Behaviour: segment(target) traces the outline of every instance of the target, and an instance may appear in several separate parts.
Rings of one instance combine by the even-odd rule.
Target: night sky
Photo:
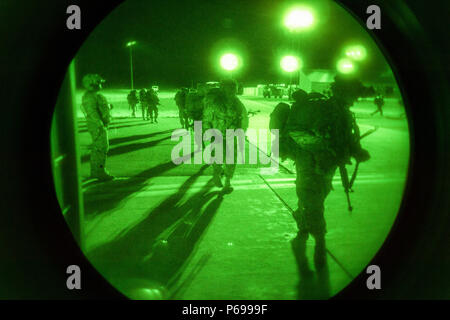
[[[271,0],[253,1],[231,0],[226,1],[208,0],[154,0],[127,0],[115,9],[92,33],[80,50],[76,57],[77,76],[79,80],[85,73],[100,73],[107,81],[106,87],[126,88],[130,87],[130,62],[129,49],[125,47],[128,41],[134,40],[138,43],[133,48],[134,82],[137,88],[158,85],[162,87],[188,86],[203,81],[217,81],[227,76],[219,65],[220,54],[228,49],[239,54],[242,59],[242,67],[233,73],[234,77],[245,85],[254,85],[260,83],[286,82],[289,76],[281,70],[279,63],[282,56],[288,54],[298,55],[302,58],[305,72],[315,69],[335,68],[336,60],[344,56],[343,51],[346,45],[357,43],[366,46],[368,53],[367,59],[359,64],[358,74],[362,80],[372,81],[377,79],[389,69],[385,59],[366,30],[344,9],[334,2],[326,0],[300,1],[275,1]],[[316,22],[314,26],[299,33],[290,33],[283,24],[283,19],[289,8],[297,4],[305,4],[313,9]]]

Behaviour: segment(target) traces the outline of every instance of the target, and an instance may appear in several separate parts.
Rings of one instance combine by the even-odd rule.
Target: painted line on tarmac
[[[361,174],[359,175],[358,176],[358,181],[361,180],[369,180],[373,179],[374,180],[387,179],[398,180],[403,179],[403,177],[399,175],[398,177],[392,177],[390,174],[389,176],[384,174]],[[295,183],[296,178],[289,176],[290,177],[282,178],[267,178],[266,180],[269,182],[275,182],[273,183],[280,182],[289,182],[294,181]],[[333,181],[341,181],[341,180],[338,174],[333,177]]]
[[[262,175],[258,175],[270,189],[276,196],[293,215],[294,210],[284,201],[284,200],[270,185],[265,179]],[[330,251],[328,248],[326,250],[328,254],[339,266],[350,279],[353,280],[354,278],[352,275],[340,262]]]
[[[179,188],[183,181],[176,183],[162,184],[161,181],[151,179],[153,180],[140,183],[141,187],[135,195],[135,186],[113,188],[112,185],[106,185],[103,183],[94,181],[85,181],[82,186],[82,191],[86,192],[102,184],[104,185],[98,191],[94,191],[99,197],[108,195],[126,193],[128,192],[134,194],[130,198],[139,197],[166,195],[170,192]],[[257,183],[253,180],[245,179],[234,179],[232,182],[235,190],[263,190],[276,188],[277,189],[290,189],[295,188],[295,178],[288,178],[286,179],[264,179],[265,183]],[[382,176],[374,177],[375,176],[362,177],[358,177],[357,185],[392,183],[401,183],[406,180],[403,178],[386,178]],[[204,177],[207,179],[201,179],[191,186],[187,192],[188,193],[199,191],[210,178],[211,177]],[[340,178],[334,178],[332,182],[333,186],[340,186],[341,182]],[[118,178],[117,180],[133,182],[126,178]],[[136,179],[136,184],[139,184],[139,179]]]

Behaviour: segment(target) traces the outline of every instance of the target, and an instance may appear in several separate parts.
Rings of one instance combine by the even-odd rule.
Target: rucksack
[[[310,152],[315,153],[320,153],[323,158],[324,153],[328,154],[329,160],[337,164],[349,162],[349,160],[354,141],[354,137],[352,133],[353,123],[352,114],[349,109],[345,107],[332,98],[328,99],[325,96],[309,95],[307,101],[300,106],[293,106],[288,123],[289,130],[303,130],[310,133],[321,141],[316,145],[306,146],[305,148],[310,147]]]
[[[269,126],[270,129],[277,129],[281,132],[285,130],[286,124],[289,117],[290,109],[291,109],[289,105],[285,103],[279,103],[274,109],[270,115],[270,119]]]
[[[293,147],[295,147],[295,143],[289,135],[287,131],[288,128],[287,125],[291,111],[291,109],[289,105],[285,103],[278,103],[270,115],[269,129],[279,129],[279,157],[283,160],[289,158],[293,160],[295,159],[295,155]]]

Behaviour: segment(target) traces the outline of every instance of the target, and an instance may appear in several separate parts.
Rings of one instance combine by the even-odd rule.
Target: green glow
[[[222,56],[220,60],[220,65],[221,63],[222,68],[228,71],[231,71],[237,68],[239,63],[237,56],[231,53],[227,53]]]
[[[273,53],[263,65],[246,68],[250,58],[257,54],[233,27],[224,34],[217,34],[217,44],[206,39],[204,45],[208,60],[204,59],[204,67],[212,66],[210,75],[199,73],[186,62],[172,77],[146,72],[142,64],[164,62],[154,58],[155,50],[168,53],[167,65],[179,54],[176,50],[178,43],[170,50],[156,41],[131,40],[138,28],[149,31],[146,24],[124,24],[124,33],[131,37],[112,44],[119,47],[117,55],[112,56],[122,67],[112,69],[110,74],[124,87],[106,88],[100,92],[113,106],[113,121],[108,129],[109,149],[106,162],[108,171],[119,178],[109,182],[98,182],[90,179],[90,163],[92,138],[81,106],[85,90],[78,86],[71,106],[67,88],[63,84],[54,115],[51,136],[53,175],[57,197],[65,217],[71,214],[67,204],[77,204],[83,213],[79,220],[83,244],[82,251],[91,264],[112,286],[131,299],[215,300],[226,299],[271,300],[314,299],[331,297],[347,286],[355,275],[363,273],[389,235],[401,205],[407,179],[410,154],[408,121],[401,95],[391,71],[392,82],[377,84],[376,89],[384,93],[386,86],[394,86],[395,94],[385,98],[384,113],[371,115],[377,108],[371,96],[355,102],[351,109],[363,135],[372,130],[377,130],[361,143],[370,152],[372,159],[360,165],[351,198],[355,212],[350,216],[347,210],[346,196],[338,175],[332,182],[334,189],[325,199],[325,212],[327,229],[328,271],[321,274],[314,269],[314,239],[308,239],[306,254],[307,262],[314,271],[312,281],[302,277],[289,242],[299,230],[291,214],[283,214],[296,210],[299,202],[295,181],[302,176],[292,160],[283,161],[284,168],[271,165],[237,165],[232,184],[236,190],[225,196],[211,184],[212,168],[186,164],[176,165],[169,161],[174,143],[169,142],[175,128],[180,127],[180,110],[175,99],[176,91],[168,88],[178,86],[197,87],[197,82],[204,82],[208,85],[225,78],[243,78],[244,94],[237,96],[251,115],[249,130],[269,129],[270,115],[277,103],[287,102],[288,84],[297,85],[302,79],[302,87],[307,91],[324,92],[337,71],[345,78],[356,78],[363,73],[363,62],[383,56],[374,42],[355,39],[344,28],[340,31],[351,41],[339,44],[330,70],[314,70],[306,75],[299,72],[313,65],[302,50],[312,50],[309,54],[321,54],[307,44],[300,33],[313,29],[328,18],[325,5],[318,5],[327,1],[314,1],[310,29],[305,29],[292,17],[287,30],[284,21],[286,12],[274,10],[264,13],[278,25],[269,25],[267,30],[275,33],[281,31],[288,36],[273,45]],[[97,40],[114,38],[115,24],[120,24],[130,7],[119,6],[113,15],[104,21],[88,38],[75,57],[83,72],[101,72],[102,53],[112,49]],[[132,115],[128,101],[130,74],[126,73],[140,47],[139,66],[130,66],[130,73],[137,69],[141,76],[137,89],[159,85],[162,121],[151,125],[141,117],[141,106],[137,105],[137,117]],[[171,33],[198,34],[197,23],[208,24],[210,16],[191,17],[180,31],[174,27]],[[353,46],[365,44],[366,60],[358,61],[359,53],[350,53]],[[202,98],[191,89],[193,99],[188,104],[202,107]],[[149,2],[148,10],[139,5],[131,11],[135,15],[156,8]],[[261,31],[261,25],[251,19],[247,22],[255,34]],[[346,20],[333,19],[337,27],[355,20],[348,14]],[[250,158],[251,148],[249,139],[245,144],[245,163]],[[195,60],[198,50],[189,55],[187,51],[182,53],[186,61]],[[245,77],[261,80],[262,84],[255,88]],[[65,218],[72,231],[77,229],[77,221]],[[263,78],[259,68],[270,70],[271,77]],[[192,152],[197,147],[193,133],[189,145]],[[72,170],[68,163],[76,158],[78,170]],[[347,167],[350,176],[355,169],[355,161]],[[193,81],[182,83],[182,73]],[[73,186],[81,180],[79,195]],[[192,2],[194,12],[203,6]],[[230,9],[230,28],[235,17]],[[265,90],[270,92],[270,97],[261,96]],[[354,27],[367,32],[355,22]],[[76,82],[73,77],[72,83],[74,92]],[[75,138],[75,148],[69,148]],[[281,100],[277,92],[284,92]],[[253,259],[246,259],[250,251]],[[222,10],[220,5],[211,9]],[[338,5],[330,1],[330,7]]]
[[[337,64],[337,69],[340,73],[347,74],[351,73],[355,71],[355,67],[353,63],[350,59],[344,58],[342,59],[340,59]]]
[[[356,45],[354,46],[348,47],[345,52],[346,56],[353,60],[360,61],[365,59],[367,55],[367,51],[365,47],[361,45]]]
[[[314,21],[314,17],[312,11],[307,8],[295,8],[290,11],[289,11],[285,17],[284,21],[284,25],[291,30],[298,30],[302,29],[307,28],[313,25]]]
[[[299,58],[292,56],[286,56],[281,59],[280,65],[283,70],[287,72],[293,72],[301,68],[302,66],[301,60],[299,60]]]

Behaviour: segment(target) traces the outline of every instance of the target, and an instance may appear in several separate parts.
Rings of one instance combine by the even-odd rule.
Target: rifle
[[[339,164],[339,170],[343,187],[346,194],[348,206],[348,209],[350,213],[352,212],[353,208],[351,204],[349,193],[351,188],[350,181],[349,183],[347,168],[346,170],[345,164],[341,164],[340,166]]]
[[[356,161],[356,163],[354,171],[350,180],[350,182],[348,176],[348,172],[344,164],[339,165],[339,169],[342,183],[347,198],[348,208],[350,214],[353,209],[352,205],[351,204],[349,192],[353,192],[352,187],[356,178],[360,162],[361,161]],[[376,131],[379,127],[373,127],[373,128],[369,130],[362,135],[359,135],[359,130],[357,133],[359,137],[358,139],[359,141],[364,138]]]

